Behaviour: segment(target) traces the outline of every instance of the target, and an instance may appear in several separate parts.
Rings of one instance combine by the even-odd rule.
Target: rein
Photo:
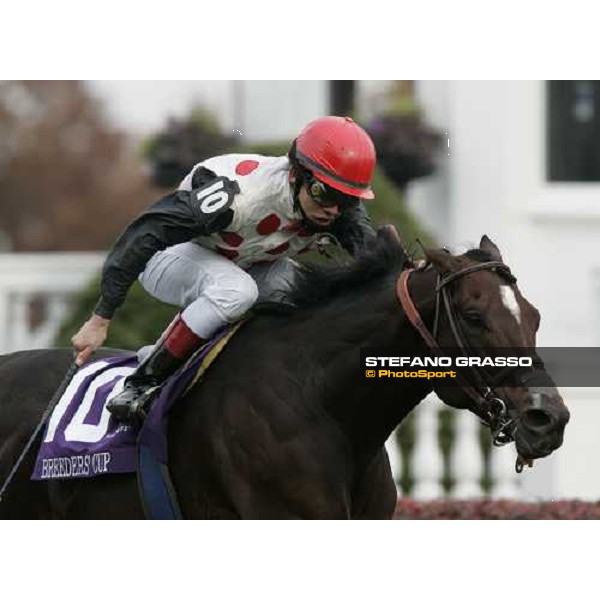
[[[499,261],[490,261],[466,267],[443,277],[438,274],[438,281],[435,292],[436,296],[436,306],[433,334],[424,323],[409,293],[408,284],[410,276],[416,269],[407,269],[402,272],[397,282],[397,296],[408,318],[433,353],[439,356],[447,356],[437,342],[438,319],[440,310],[440,296],[456,343],[466,355],[472,355],[468,350],[468,345],[461,334],[452,302],[447,287],[449,283],[465,275],[476,271],[487,270],[496,272],[510,283],[515,283],[516,279],[505,264]],[[494,393],[493,388],[508,377],[515,367],[510,367],[504,370],[490,384],[481,370],[471,365],[469,369],[474,380],[471,384],[463,375],[457,372],[457,377],[461,382],[461,389],[473,400],[476,412],[491,429],[494,446],[502,446],[513,441],[514,420],[509,416],[505,402]]]

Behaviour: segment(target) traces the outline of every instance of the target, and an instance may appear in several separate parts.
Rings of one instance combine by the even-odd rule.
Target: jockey
[[[253,274],[257,263],[276,265],[309,249],[324,232],[333,234],[348,252],[354,255],[375,233],[361,201],[375,198],[370,186],[376,160],[374,147],[369,135],[349,117],[329,116],[310,122],[294,141],[286,157],[271,157],[249,154],[234,154],[214,157],[196,165],[175,191],[162,198],[136,218],[119,237],[103,267],[100,298],[91,317],[71,339],[81,366],[105,341],[112,316],[137,277],[148,293],[162,301],[183,308],[126,382],[123,391],[109,402],[108,408],[118,420],[133,421],[143,417],[145,405],[154,389],[172,374],[223,325],[241,318],[258,299],[258,287]]]

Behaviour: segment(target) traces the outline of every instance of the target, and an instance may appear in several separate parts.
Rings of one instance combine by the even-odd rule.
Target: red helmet
[[[376,160],[375,148],[369,135],[349,117],[328,116],[313,121],[304,128],[296,139],[296,158],[301,165],[313,173],[316,178],[325,184],[345,194],[358,197],[366,200],[375,198],[370,186]]]

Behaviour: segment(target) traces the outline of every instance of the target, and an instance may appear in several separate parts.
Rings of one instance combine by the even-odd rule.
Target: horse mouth
[[[514,435],[516,448],[518,453],[523,459],[528,460],[542,458],[550,454],[561,446],[563,442],[563,437],[562,432],[555,432],[542,436],[537,435],[532,433],[524,427],[518,427]]]
[[[569,411],[562,402],[562,398],[557,394],[549,394],[546,389],[543,393],[536,389],[530,391],[532,399],[531,405],[518,412],[515,416],[515,422],[516,426],[513,432],[513,436],[518,454],[522,459],[527,460],[542,458],[547,456],[560,447],[563,443],[564,431],[570,417]]]

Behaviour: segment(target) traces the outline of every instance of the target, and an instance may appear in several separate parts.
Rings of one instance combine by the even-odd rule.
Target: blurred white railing
[[[68,253],[0,253],[0,353],[26,349],[49,347],[69,307],[72,299],[101,268],[105,255],[100,253]]]
[[[100,271],[105,255],[100,253],[34,253],[28,254],[9,253],[0,255],[0,353],[50,346],[71,304],[73,297]],[[437,415],[443,404],[432,394],[416,410],[416,442],[411,456],[414,485],[411,495],[418,498],[433,498],[444,496],[442,485],[443,465],[437,434]],[[478,419],[461,410],[457,415],[455,443],[451,451],[451,473],[456,482],[451,493],[456,497],[482,496],[480,482],[484,467],[484,461],[478,439]],[[514,449],[494,449],[492,456],[492,497],[519,497],[519,488],[514,471]],[[396,444],[389,441],[387,445],[396,481],[402,478],[399,449]]]
[[[443,458],[438,436],[438,418],[444,406],[434,394],[430,394],[415,410],[415,445],[407,458],[410,462],[414,481],[410,496],[419,499],[430,499],[443,497],[447,495],[454,498],[472,498],[486,496],[494,498],[503,498],[516,499],[521,497],[521,487],[519,477],[515,470],[516,453],[513,445],[491,449],[489,463],[490,490],[486,493],[481,485],[486,467],[484,454],[479,439],[479,420],[468,411],[455,411],[454,442],[450,449],[450,473],[454,482],[449,494],[445,493],[443,486],[444,469]],[[398,484],[402,476],[401,455],[398,446],[391,436],[386,445],[400,496],[402,493]]]

